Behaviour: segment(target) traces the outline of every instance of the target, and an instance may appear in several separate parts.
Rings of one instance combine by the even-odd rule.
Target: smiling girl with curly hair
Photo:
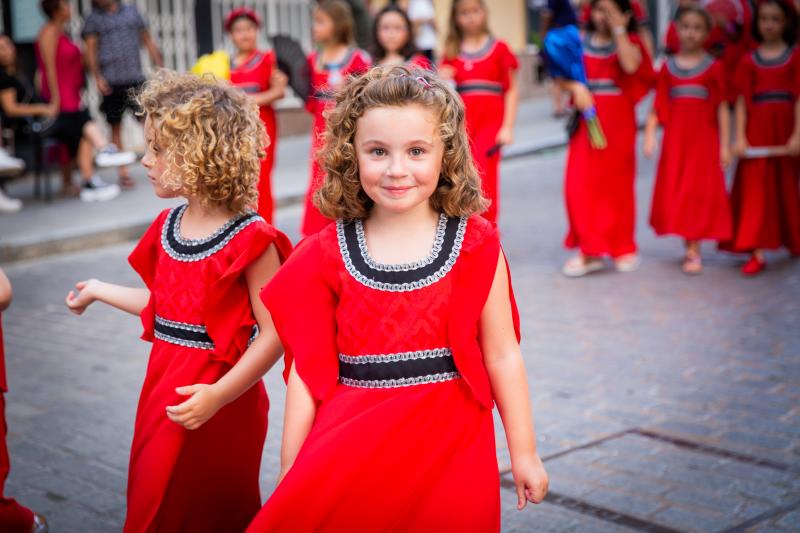
[[[465,132],[463,104],[455,92],[431,73],[398,67],[374,69],[345,85],[328,117],[325,156],[328,177],[314,200],[322,213],[339,220],[302,242],[262,294],[286,350],[285,375],[288,385],[279,485],[248,531],[500,531],[500,492],[492,414],[493,401],[499,407],[509,444],[519,505],[541,501],[547,489],[547,476],[537,452],[525,370],[519,347],[519,320],[496,228],[479,214],[485,207]]]
[[[147,288],[129,288],[92,279],[76,283],[77,293],[70,292],[65,303],[78,315],[96,300],[142,317],[145,340],[154,342],[137,411],[129,470],[125,532],[162,531],[242,531],[260,508],[259,469],[266,431],[268,401],[261,379],[283,352],[267,311],[257,296],[291,250],[288,239],[251,210],[257,198],[256,187],[266,139],[256,106],[241,90],[207,79],[161,71],[144,86],[138,100],[144,113],[147,151],[142,161],[157,197],[184,197],[187,203],[161,212],[130,256],[130,263],[144,281]]]

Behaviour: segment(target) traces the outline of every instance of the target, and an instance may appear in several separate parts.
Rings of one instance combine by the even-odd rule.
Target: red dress
[[[462,219],[441,217],[437,233],[437,244],[427,259],[410,265],[380,265],[368,256],[360,222],[332,224],[302,243],[262,293],[285,348],[287,373],[293,360],[299,375],[308,386],[318,406],[314,424],[290,470],[250,526],[249,532],[374,531],[450,531],[481,532],[500,530],[499,478],[492,418],[492,394],[478,341],[480,316],[494,278],[501,250],[496,228],[480,216]],[[511,291],[509,296],[518,336],[518,316]],[[313,324],[314,335],[309,335],[309,324]]]
[[[506,43],[490,36],[484,48],[474,53],[461,52],[456,58],[445,58],[441,64],[455,68],[455,78],[456,88],[463,99],[466,111],[466,124],[471,143],[472,153],[481,179],[484,196],[491,201],[488,210],[482,215],[495,224],[498,218],[499,200],[498,169],[501,155],[496,143],[496,137],[502,126],[505,109],[505,94],[509,87],[512,73],[518,68],[518,60]]]
[[[639,69],[634,74],[626,74],[620,65],[614,44],[606,47],[594,46],[588,34],[584,41],[584,60],[589,87],[593,94],[598,116],[607,140],[607,148],[600,150],[591,147],[585,122],[581,120],[575,133],[570,140],[566,170],[565,196],[569,227],[565,243],[568,248],[578,248],[586,256],[610,256],[617,257],[636,252],[637,248],[634,240],[635,218],[634,178],[636,173],[635,144],[637,130],[635,104],[650,90],[654,76],[649,56],[636,35],[629,35],[630,40],[639,48],[642,58]]]
[[[800,176],[800,157],[785,157],[739,159],[731,195],[734,223],[733,239],[721,245],[723,249],[736,252],[749,252],[755,249],[775,249],[786,246],[792,254],[800,254],[800,192],[797,187]],[[756,50],[743,58],[738,69],[737,87],[747,106],[747,124],[746,133],[748,145],[753,147],[785,145],[794,129],[794,109],[800,93],[800,50],[790,47],[782,56],[772,60],[764,59]]]
[[[679,67],[674,57],[667,60],[662,68],[657,82],[655,108],[659,121],[664,127],[663,143],[651,209],[650,223],[658,235],[672,234],[691,240],[709,239],[720,240],[731,238],[732,224],[724,174],[720,164],[720,147],[718,121],[718,108],[726,98],[723,66],[707,54],[700,64],[690,70]]]
[[[12,499],[4,496],[4,485],[10,471],[10,463],[7,445],[7,426],[5,418],[5,394],[8,390],[6,380],[2,326],[0,321],[0,531],[7,533],[29,533],[33,524],[33,512]]]
[[[264,52],[256,50],[246,59],[238,65],[232,65],[230,76],[231,83],[250,94],[260,93],[269,90],[271,77],[276,66],[275,54],[271,51]],[[266,151],[266,156],[261,162],[261,167],[258,188],[259,197],[258,202],[258,212],[269,224],[273,221],[274,204],[271,187],[271,175],[275,160],[277,140],[277,123],[275,110],[270,105],[260,106],[260,117],[265,126],[269,141]]]
[[[301,231],[304,237],[314,234],[330,223],[331,219],[323,216],[313,204],[313,196],[323,183],[326,174],[318,160],[321,151],[324,145],[324,136],[326,124],[323,112],[332,106],[334,94],[351,75],[358,75],[366,71],[371,65],[371,58],[365,51],[352,47],[341,62],[336,64],[322,64],[320,51],[313,51],[308,58],[311,75],[312,94],[306,104],[306,109],[313,114],[312,140],[310,153],[311,167],[311,175],[308,189],[305,200],[305,208]]]
[[[259,474],[261,456],[266,433],[268,400],[261,381],[233,402],[223,407],[199,429],[190,432],[167,418],[165,408],[187,400],[175,392],[176,387],[200,383],[215,383],[234,365],[245,350],[256,330],[244,273],[274,242],[283,258],[289,253],[289,240],[253,212],[236,217],[211,236],[201,240],[187,240],[180,237],[180,221],[186,205],[161,212],[130,256],[130,263],[146,283],[152,296],[141,316],[144,327],[143,338],[153,344],[136,416],[129,470],[125,532],[166,531],[242,531],[260,507]]]

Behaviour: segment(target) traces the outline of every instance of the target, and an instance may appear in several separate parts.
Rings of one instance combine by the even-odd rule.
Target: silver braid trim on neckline
[[[442,251],[447,225],[447,216],[441,213],[437,225],[434,243],[430,253],[427,257],[414,263],[396,264],[386,264],[380,263],[374,260],[369,253],[364,229],[363,220],[359,219],[355,221],[355,227],[359,249],[364,260],[369,267],[376,270],[390,272],[409,271],[424,267],[433,263]]]

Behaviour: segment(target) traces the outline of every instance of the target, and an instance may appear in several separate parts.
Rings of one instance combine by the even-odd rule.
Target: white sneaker
[[[615,267],[618,272],[625,273],[629,273],[638,270],[641,265],[641,257],[637,254],[628,254],[615,260]]]
[[[87,182],[83,186],[80,192],[80,199],[85,202],[98,202],[107,201],[116,198],[120,193],[120,189],[118,185],[105,183],[100,177],[95,175]]]
[[[4,192],[0,188],[0,213],[13,213],[17,212],[21,210],[23,205],[21,200],[13,198],[6,196]]]
[[[0,175],[4,176],[17,174],[25,169],[25,164],[24,160],[10,156],[5,149],[0,147]]]
[[[581,255],[577,255],[566,262],[562,268],[562,272],[565,276],[574,278],[577,277],[582,277],[594,272],[604,269],[604,264],[601,258],[587,258]]]
[[[137,160],[137,156],[134,152],[121,151],[113,144],[109,144],[97,152],[95,159],[95,164],[99,167],[116,167],[129,165],[135,163]]]

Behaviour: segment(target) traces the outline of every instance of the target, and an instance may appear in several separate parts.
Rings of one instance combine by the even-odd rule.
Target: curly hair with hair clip
[[[315,206],[327,217],[349,220],[365,218],[374,204],[361,186],[358,161],[354,142],[358,121],[368,110],[383,107],[405,107],[415,105],[433,112],[437,118],[439,134],[444,146],[442,165],[437,187],[429,200],[433,209],[452,217],[468,216],[485,210],[489,202],[482,196],[479,177],[473,161],[465,128],[465,109],[460,97],[444,82],[430,72],[399,66],[373,68],[362,76],[351,79],[337,94],[334,107],[326,114],[325,146],[321,154],[321,162],[327,171],[325,181],[314,197]]]
[[[261,160],[265,155],[265,149],[269,141],[256,104],[243,92],[208,75],[179,74],[162,69],[146,82],[136,99],[140,107],[139,114],[149,118],[153,133],[152,140],[164,154],[168,166],[161,179],[163,185],[183,195],[197,197],[205,205],[223,207],[234,213],[242,213],[253,207],[257,200],[257,184],[259,177]]]

